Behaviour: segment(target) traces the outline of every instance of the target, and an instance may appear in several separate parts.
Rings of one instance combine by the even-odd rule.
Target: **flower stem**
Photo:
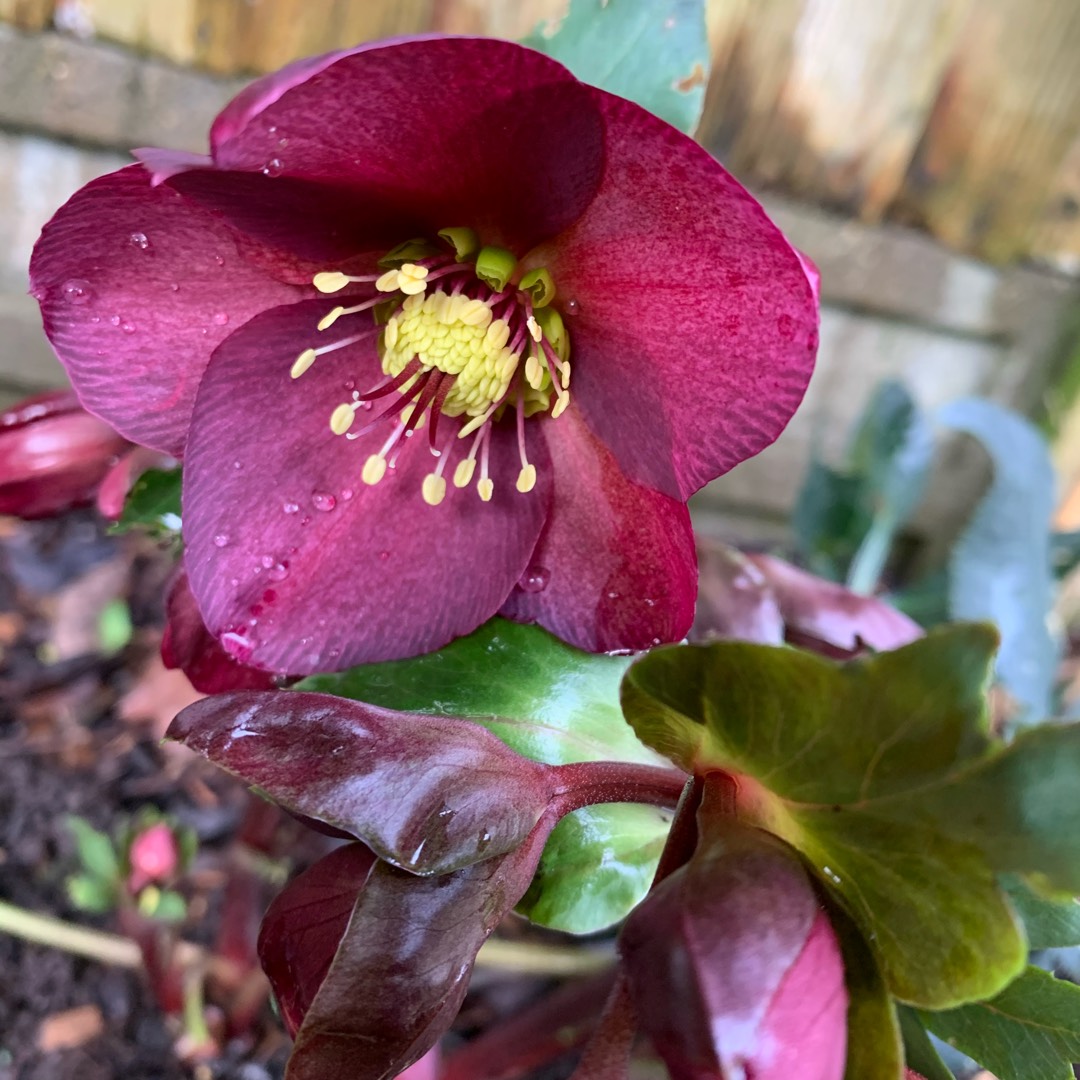
[[[112,966],[133,969],[142,967],[143,961],[139,946],[131,939],[92,928],[66,922],[54,917],[31,912],[0,900],[0,931],[28,942],[54,948]],[[555,976],[588,974],[609,966],[613,960],[611,950],[591,947],[563,947],[490,939],[481,948],[477,964],[492,969]],[[188,942],[180,942],[177,949],[178,959],[182,965],[200,964],[205,958],[205,950]]]
[[[556,809],[560,816],[585,806],[601,803],[643,803],[673,808],[677,805],[687,780],[686,774],[677,769],[609,761],[590,761],[557,766],[561,782]]]

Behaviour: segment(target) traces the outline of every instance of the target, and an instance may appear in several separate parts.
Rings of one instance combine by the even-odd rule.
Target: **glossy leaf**
[[[697,538],[699,565],[699,593],[694,625],[691,632],[691,640],[733,639],[780,645],[784,639],[784,622],[777,599],[760,568],[748,557],[732,547]]]
[[[380,862],[375,865],[359,893],[337,952],[302,1019],[285,1080],[381,1080],[395,1075],[424,1056],[447,1029],[460,1007],[477,952],[495,926],[520,898],[531,878],[551,822],[542,822],[526,844],[505,855],[474,864],[445,875],[419,878]]]
[[[734,1076],[749,1072],[758,1080],[841,1080],[845,1064],[847,998],[839,946],[797,856],[773,837],[724,817],[709,818],[704,807],[698,816],[701,839],[691,861],[664,879],[629,917],[618,943],[642,1025],[674,1077]]]
[[[240,692],[204,699],[180,712],[167,733],[252,785],[257,785],[287,809],[356,836],[386,860],[417,873],[438,874],[510,851],[529,836],[559,784],[554,771],[518,755],[480,727],[462,719],[399,713],[316,693]]]
[[[1027,420],[991,402],[971,399],[950,404],[938,415],[941,423],[979,439],[995,465],[993,482],[951,553],[949,590],[950,612],[954,619],[990,619],[998,625],[1003,638],[996,671],[1003,684],[1024,708],[1024,719],[1038,721],[1050,715],[1050,698],[1060,650],[1049,629],[1047,617],[1053,603],[1053,579],[1051,566],[1050,525],[1055,505],[1055,474],[1043,436]]]
[[[584,808],[563,818],[553,831],[543,855],[535,878],[518,908],[519,913],[541,925],[576,934],[592,933],[617,923],[639,903],[649,889],[670,825],[670,814],[649,805],[609,804]]]
[[[170,470],[150,469],[142,474],[134,483],[124,504],[123,510],[112,530],[125,533],[135,528],[142,528],[154,535],[169,538],[179,537],[181,522],[181,470],[177,468]]]
[[[1023,921],[1030,949],[1066,948],[1080,945],[1080,901],[1071,897],[1063,900],[1049,899],[1041,896],[1014,875],[1007,875],[1002,879],[1002,883],[1012,903]]]
[[[929,1030],[1006,1080],[1073,1080],[1072,1062],[1080,1062],[1080,987],[1060,980],[1037,968],[1029,968],[993,999],[944,1012],[919,1014]]]
[[[569,646],[535,625],[524,625],[497,618],[437,652],[406,660],[360,666],[338,674],[316,675],[303,680],[295,689],[325,692],[390,709],[471,718],[484,725],[518,753],[549,765],[592,760],[611,760],[657,764],[663,760],[640,742],[623,718],[619,702],[619,684],[633,657],[588,654]]]
[[[375,854],[363,844],[353,843],[338,848],[314,864],[287,884],[270,905],[262,922],[258,945],[260,961],[273,989],[283,1021],[290,1035],[295,1036],[329,970],[346,929],[358,896],[376,864]]]
[[[579,79],[634,101],[690,135],[695,130],[702,111],[709,64],[703,0],[666,0],[610,4],[605,0],[572,0],[567,16],[539,27],[522,42],[564,63]]]
[[[395,709],[440,716],[453,715],[474,719],[523,756],[554,765],[598,759],[657,765],[667,761],[641,743],[622,716],[618,688],[631,657],[587,654],[567,645],[540,628],[495,618],[467,638],[459,639],[438,652],[407,660],[362,666],[342,673],[308,677],[296,689],[316,690]],[[642,808],[601,806],[584,808],[558,826],[552,842],[558,844],[560,871],[553,872],[553,857],[544,857],[539,878],[527,899],[529,917],[542,924],[579,933],[597,932],[626,915],[641,896],[651,876],[666,827],[662,815]],[[587,867],[604,866],[603,877],[590,877]],[[642,846],[635,851],[627,843],[636,833]]]
[[[962,626],[940,631],[897,651],[839,665],[800,652],[732,642],[656,651],[634,665],[623,686],[624,707],[638,734],[692,772],[724,769],[739,777],[739,813],[782,836],[804,853],[853,915],[874,949],[890,989],[900,1000],[942,1009],[996,994],[1022,969],[1027,949],[1016,918],[994,878],[996,871],[1040,875],[1054,888],[1080,891],[1080,726],[1048,727],[1030,731],[1002,750],[987,735],[983,696],[996,638],[986,626]]]

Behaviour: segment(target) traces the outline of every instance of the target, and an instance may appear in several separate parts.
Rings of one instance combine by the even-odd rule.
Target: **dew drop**
[[[241,470],[242,466],[240,460],[234,460],[233,465],[234,470]]]
[[[129,238],[131,244],[144,251],[149,250],[152,246],[150,241],[146,234],[142,232],[132,232]]]
[[[312,501],[315,509],[324,512],[332,511],[337,506],[337,499],[331,494],[320,492],[315,492],[312,496]]]
[[[346,488],[342,490],[341,495],[342,501],[347,501],[351,500],[354,496],[354,491],[350,488]]]
[[[492,840],[492,834],[485,830],[479,837],[477,841],[477,852],[482,853],[489,847]]]
[[[268,568],[268,578],[273,581],[278,582],[285,580],[289,573],[287,563],[279,562]]]
[[[65,301],[75,305],[81,305],[87,303],[94,295],[88,282],[82,279],[69,279],[62,287],[62,291]]]
[[[225,259],[221,254],[213,256],[215,263],[219,266],[225,266]]]
[[[283,162],[277,157],[269,159],[262,169],[262,174],[272,178],[280,175],[284,168]]]
[[[212,317],[212,322],[216,325],[223,326],[229,323],[229,315],[225,312],[217,312]]]
[[[378,556],[381,561],[387,561],[390,557],[390,553],[387,549],[383,551],[380,551]]]
[[[268,570],[275,565],[275,559],[270,554],[264,554],[260,559],[261,567]]]
[[[113,314],[115,315],[110,316],[109,321],[110,325],[117,327],[121,324],[121,317],[117,314]]]
[[[620,594],[616,591],[610,591],[606,594],[608,599],[615,600],[620,598]]]
[[[578,299],[568,299],[563,306],[563,313],[570,316],[575,316],[579,314],[581,310],[581,305]]]
[[[651,608],[655,606],[657,602],[654,598],[645,598],[643,602],[646,606]],[[738,588],[740,583],[735,581],[735,587]]]
[[[282,508],[284,513],[291,515],[297,513],[300,509],[298,504],[294,502],[288,501],[284,503]]]
[[[519,580],[518,585],[521,590],[528,593],[538,593],[543,591],[547,586],[550,580],[550,571],[545,566],[537,565],[529,567]]]
[[[220,643],[226,652],[235,659],[243,663],[249,660],[254,650],[254,642],[242,629],[238,631],[229,631],[221,635]]]
[[[213,545],[219,548],[225,548],[229,543],[229,536],[224,533],[218,533],[213,538]]]
[[[137,327],[132,323],[128,321],[123,321],[120,326],[122,331],[127,334],[133,334]]]
[[[175,282],[171,282],[169,286],[170,290],[175,293],[179,291],[180,287],[179,283]]]
[[[289,141],[287,137],[282,136],[277,139],[277,145],[279,149],[283,149],[288,146]]]

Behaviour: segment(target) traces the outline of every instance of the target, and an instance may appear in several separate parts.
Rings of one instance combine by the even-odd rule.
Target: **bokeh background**
[[[782,531],[812,450],[836,454],[872,390],[885,377],[900,376],[926,408],[975,392],[1022,410],[1050,430],[1063,480],[1061,526],[1080,525],[1080,413],[1071,406],[1080,374],[1080,4],[1075,0],[709,0],[708,21],[713,64],[699,139],[763,199],[773,216],[823,270],[822,358],[803,409],[776,446],[713,485],[697,502],[699,528],[759,540]],[[567,0],[0,0],[0,407],[32,390],[62,384],[63,374],[42,337],[35,303],[25,295],[29,253],[41,224],[82,182],[125,163],[129,146],[152,145],[203,151],[209,120],[246,78],[302,56],[376,38],[425,30],[517,37],[564,14]],[[977,494],[981,464],[973,449],[948,447],[913,526],[922,541],[953,533]]]

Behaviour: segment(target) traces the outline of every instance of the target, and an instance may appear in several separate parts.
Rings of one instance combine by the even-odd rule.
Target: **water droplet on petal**
[[[268,568],[268,579],[278,582],[286,579],[288,575],[288,564],[279,562]]]
[[[225,258],[219,254],[214,256],[215,263],[219,266],[225,266]]]
[[[117,327],[121,324],[121,317],[117,314],[113,314],[115,315],[110,316],[109,321],[110,325]]]
[[[260,562],[263,569],[269,570],[275,564],[275,560],[272,555],[265,554],[260,558]]]
[[[299,505],[294,502],[288,501],[283,504],[282,510],[286,514],[295,514],[300,510]]]
[[[390,557],[390,553],[387,549],[379,552],[379,559],[382,561],[387,561]]]
[[[131,244],[144,251],[149,250],[152,246],[150,241],[146,234],[142,232],[132,232],[129,238]]]
[[[88,282],[82,279],[70,279],[63,284],[62,291],[65,301],[75,305],[81,305],[87,303],[94,295]]]
[[[179,283],[175,282],[171,282],[169,286],[170,290],[175,293],[179,291],[180,287]]]
[[[563,306],[563,313],[570,316],[574,316],[580,313],[581,309],[581,303],[576,299],[569,299]]]
[[[254,650],[255,643],[245,632],[246,628],[239,631],[229,631],[221,635],[220,642],[225,652],[243,664],[249,660]]]
[[[136,328],[134,324],[128,321],[122,321],[120,329],[127,334],[132,334],[135,332]]]
[[[280,159],[275,157],[270,159],[262,168],[262,173],[269,177],[275,177],[280,175],[284,167],[283,163]]]
[[[222,326],[226,325],[229,321],[229,315],[225,312],[217,312],[212,317],[212,321],[215,325]]]
[[[610,591],[606,594],[608,599],[615,600],[620,598],[620,594],[616,591]]]
[[[229,543],[229,536],[224,533],[218,533],[213,538],[213,545],[219,548],[225,548]]]
[[[320,511],[325,512],[333,511],[337,504],[337,499],[331,494],[319,492],[315,492],[312,496],[312,501],[315,508]]]
[[[518,585],[521,590],[528,593],[538,593],[543,591],[547,586],[550,580],[550,571],[544,566],[537,565],[529,567],[519,580]]]

